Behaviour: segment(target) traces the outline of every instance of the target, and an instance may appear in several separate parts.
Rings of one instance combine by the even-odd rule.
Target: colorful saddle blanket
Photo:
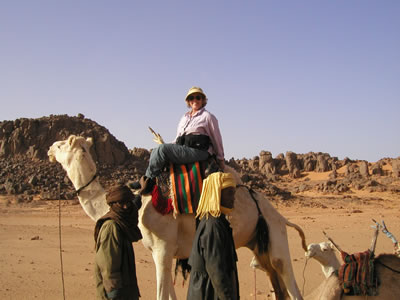
[[[196,213],[197,208],[200,197],[205,170],[207,166],[207,161],[202,161],[189,164],[176,165],[170,164],[170,175],[171,195],[172,203],[174,207],[175,214]]]
[[[344,262],[344,263],[340,268],[338,274],[340,282],[345,294],[352,295],[364,295],[373,296],[377,295],[377,291],[378,281],[375,274],[374,269],[374,254],[370,250],[366,250],[368,251],[352,254],[350,255],[343,251],[341,252],[341,256]]]

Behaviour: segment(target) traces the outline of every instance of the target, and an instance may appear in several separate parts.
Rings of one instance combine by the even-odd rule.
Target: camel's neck
[[[339,269],[332,266],[325,266],[321,265],[322,270],[326,278],[330,277],[334,272],[338,270]]]
[[[106,213],[110,209],[106,202],[106,194],[98,179],[99,178],[93,179],[96,173],[96,168],[90,165],[82,163],[77,163],[70,167],[67,171],[68,176],[73,184],[76,190],[78,190],[84,187],[79,193],[79,196],[78,196],[80,203],[86,214],[96,221]]]
[[[76,163],[72,165],[66,170],[68,176],[73,184],[75,189],[77,190],[81,188],[86,185],[92,180],[96,173],[96,168],[90,167],[86,167],[80,164]]]
[[[327,278],[340,268],[340,263],[337,258],[337,257],[333,255],[329,260],[322,262],[323,261],[319,261],[320,264],[323,272],[326,278]]]

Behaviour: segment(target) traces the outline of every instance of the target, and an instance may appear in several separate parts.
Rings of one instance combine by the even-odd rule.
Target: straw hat
[[[199,93],[203,95],[205,99],[207,98],[205,94],[201,88],[199,87],[194,86],[190,88],[185,98],[185,102],[189,95],[196,93]]]

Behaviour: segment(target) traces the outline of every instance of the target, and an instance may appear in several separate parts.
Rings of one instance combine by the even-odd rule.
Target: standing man
[[[187,299],[196,300],[239,299],[239,289],[237,268],[236,264],[237,260],[237,256],[233,239],[231,226],[224,215],[230,213],[234,206],[235,192],[236,185],[232,174],[228,173],[217,172],[211,174],[204,180],[202,192],[196,216],[201,220],[197,229],[189,259],[189,263],[191,270]]]
[[[138,227],[138,210],[141,205],[140,195],[135,197],[129,188],[124,185],[118,185],[111,188],[106,196],[107,203],[110,207],[109,212],[99,219],[96,223],[94,234],[96,254],[95,255],[95,275],[98,299],[131,300],[137,300],[140,296],[136,275],[136,270],[134,252],[132,243],[140,240],[142,236]]]

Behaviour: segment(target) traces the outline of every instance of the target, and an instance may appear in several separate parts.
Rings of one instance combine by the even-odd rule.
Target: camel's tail
[[[292,223],[287,220],[286,221],[286,225],[295,228],[297,230],[301,238],[302,242],[302,247],[306,253],[308,251],[304,232],[301,227],[296,224]]]

